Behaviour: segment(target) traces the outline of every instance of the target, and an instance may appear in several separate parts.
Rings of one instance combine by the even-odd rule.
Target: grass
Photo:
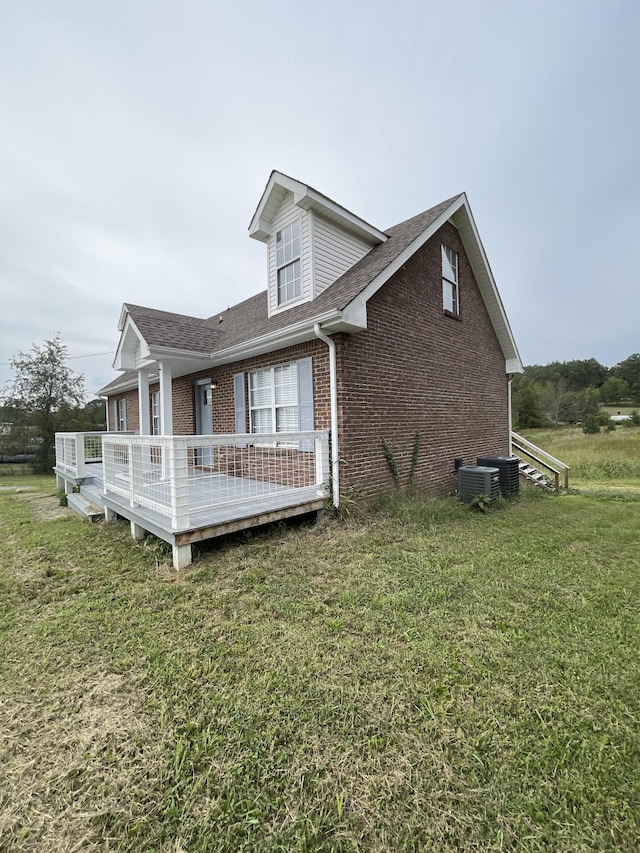
[[[542,430],[528,430],[525,435],[528,439],[570,466],[570,481],[572,486],[587,487],[592,488],[602,486],[621,488],[640,488],[640,428],[636,427],[618,426],[613,433],[602,432],[594,435],[585,435],[579,427]]]
[[[555,499],[530,493],[483,516],[454,501],[395,497],[362,522],[274,529],[203,547],[190,571],[175,574],[152,546],[132,542],[127,526],[88,525],[57,505],[52,482],[33,479],[34,491],[0,491],[0,729],[0,850],[219,851],[632,851],[640,848],[640,655],[637,541],[640,501],[607,501],[575,494]]]

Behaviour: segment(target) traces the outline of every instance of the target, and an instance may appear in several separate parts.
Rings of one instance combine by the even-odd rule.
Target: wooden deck
[[[179,569],[191,562],[191,544],[241,530],[321,510],[325,506],[326,497],[316,486],[296,489],[214,473],[209,477],[195,477],[189,483],[190,525],[177,530],[172,529],[169,517],[148,507],[131,505],[124,497],[113,493],[104,494],[101,464],[91,463],[86,465],[84,482],[79,491],[93,502],[104,508],[107,520],[112,520],[117,515],[130,520],[132,533],[135,538],[142,538],[147,531],[169,543],[173,548],[174,565]],[[204,506],[204,500],[210,501],[214,489],[218,503],[214,506]]]

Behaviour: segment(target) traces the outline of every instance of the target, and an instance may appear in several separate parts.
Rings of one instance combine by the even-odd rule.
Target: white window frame
[[[150,408],[151,422],[151,435],[161,435],[160,402],[160,394],[159,390],[151,393],[151,404]]]
[[[118,432],[123,432],[127,430],[127,413],[126,398],[123,398],[116,401],[116,426]]]
[[[302,298],[302,265],[301,261],[302,247],[302,218],[299,217],[281,228],[276,233],[275,245],[277,306],[285,305]],[[292,286],[292,294],[287,297],[287,292]],[[296,252],[296,240],[298,252]]]
[[[444,310],[459,317],[460,310],[459,301],[459,294],[458,253],[454,250],[442,243],[441,249],[442,259],[442,280],[443,310]]]
[[[266,433],[287,432],[294,432],[298,430],[299,418],[299,395],[297,362],[291,362],[286,364],[265,368],[249,372],[248,392],[249,400],[249,433],[258,435]],[[290,400],[280,403],[276,402],[276,386],[278,374],[286,369],[293,372],[295,391],[295,403]],[[254,384],[258,374],[268,377],[269,401],[261,405],[253,405],[253,396],[252,392],[258,390]],[[285,429],[279,421],[278,413],[285,409],[295,409],[295,416],[296,424],[293,428],[289,427]],[[269,429],[255,430],[254,412],[267,412],[270,423]]]

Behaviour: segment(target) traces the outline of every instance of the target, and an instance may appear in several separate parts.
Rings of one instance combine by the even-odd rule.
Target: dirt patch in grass
[[[0,729],[4,732],[0,748],[0,836],[3,850],[16,851],[47,850],[64,851],[105,849],[104,827],[111,815],[126,823],[129,816],[133,820],[140,808],[140,794],[144,789],[144,777],[152,771],[158,754],[157,739],[151,731],[141,695],[132,676],[83,670],[61,678],[62,673],[52,673],[48,682],[23,686],[20,694],[4,692],[0,697]]]
[[[35,520],[40,521],[53,521],[63,517],[68,517],[72,514],[72,510],[60,505],[59,498],[55,495],[49,495],[38,492],[22,489],[18,487],[15,491],[17,495],[21,500],[29,505]]]

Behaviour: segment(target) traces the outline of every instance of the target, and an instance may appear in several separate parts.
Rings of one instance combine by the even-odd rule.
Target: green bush
[[[587,435],[600,433],[601,429],[601,426],[598,415],[589,415],[584,421],[582,427],[583,433]]]

